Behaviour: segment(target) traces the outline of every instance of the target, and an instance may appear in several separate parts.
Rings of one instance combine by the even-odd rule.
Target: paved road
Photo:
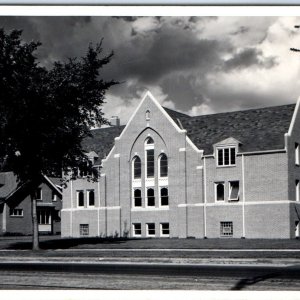
[[[300,265],[282,267],[278,266],[229,266],[178,264],[145,264],[141,263],[137,264],[125,263],[90,263],[22,262],[0,262],[0,288],[5,289],[58,289],[56,288],[81,289],[179,289],[214,290],[218,289],[233,290],[300,290]]]

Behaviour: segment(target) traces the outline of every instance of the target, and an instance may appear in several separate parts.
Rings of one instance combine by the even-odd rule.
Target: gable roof
[[[187,130],[187,135],[191,140],[200,150],[204,150],[205,155],[213,153],[213,145],[221,141],[231,137],[237,140],[241,143],[240,148],[241,152],[245,152],[284,149],[284,134],[288,132],[296,104],[285,105],[221,113],[191,117],[185,114],[166,108],[164,109],[176,123],[181,128]],[[110,151],[114,144],[114,138],[120,135],[125,126],[113,127],[91,130],[92,137],[86,138],[83,142],[83,149],[87,151],[94,151],[98,154],[100,159],[104,158]]]
[[[18,191],[26,187],[27,185],[26,183],[20,184],[19,183],[17,179],[17,176],[12,172],[3,172],[1,173],[0,174],[0,201],[2,202],[7,200],[12,196]],[[58,187],[56,186],[56,182],[57,184],[61,184],[59,178],[55,178],[53,177],[49,178],[45,175],[44,178],[45,182],[59,194],[62,195],[62,193]]]

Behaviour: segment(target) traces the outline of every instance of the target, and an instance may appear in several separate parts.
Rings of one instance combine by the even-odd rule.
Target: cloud
[[[300,56],[288,50],[292,47],[300,47],[300,31],[294,28],[300,19],[296,17],[129,17],[0,17],[1,23],[7,29],[18,28],[23,30],[24,40],[39,40],[43,43],[37,54],[42,64],[50,67],[55,60],[64,60],[68,57],[80,57],[84,54],[90,42],[97,43],[103,37],[104,56],[113,50],[115,54],[111,62],[101,70],[101,76],[108,80],[113,78],[123,83],[113,87],[107,95],[107,103],[104,109],[108,117],[119,114],[124,124],[140,100],[145,90],[149,89],[163,105],[194,115],[198,114],[216,112],[294,102],[298,97],[300,89]]]

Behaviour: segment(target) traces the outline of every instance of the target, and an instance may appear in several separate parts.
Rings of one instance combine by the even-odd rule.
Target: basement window
[[[148,223],[147,225],[146,223],[147,231],[147,236],[155,236],[155,223]]]
[[[133,226],[133,236],[141,236],[142,233],[141,228],[141,223],[134,223]]]
[[[89,224],[80,224],[80,236],[89,236]]]
[[[220,222],[220,236],[223,237],[229,237],[233,236],[233,222]]]
[[[161,223],[160,226],[161,227],[160,230],[161,228],[160,232],[162,237],[169,237],[170,230],[169,229],[169,223]]]

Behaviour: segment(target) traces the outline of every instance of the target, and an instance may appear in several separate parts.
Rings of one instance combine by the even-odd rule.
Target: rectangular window
[[[142,207],[142,203],[141,190],[139,189],[135,189],[134,192],[134,207]]]
[[[169,230],[169,223],[161,223],[160,225],[161,229],[160,227],[161,236],[169,236],[170,231]]]
[[[295,189],[296,190],[295,193],[296,191],[295,196],[296,201],[300,201],[300,187],[299,180],[296,180],[295,183]]]
[[[38,220],[38,224],[43,225],[50,225],[51,223],[51,212],[48,210],[39,210],[37,213]]]
[[[216,183],[215,184],[215,201],[224,201],[225,199],[225,187],[224,182],[218,182]]]
[[[154,189],[150,188],[148,189],[147,190],[147,206],[151,206],[151,207],[155,206],[155,200]]]
[[[146,149],[147,161],[147,173],[146,177],[154,177],[154,149],[148,149],[147,151]]]
[[[155,223],[148,223],[147,225],[146,223],[147,231],[147,236],[155,236]]]
[[[89,236],[89,224],[81,224],[79,225],[80,227],[80,236]]]
[[[21,217],[23,216],[23,209],[17,208],[10,208],[10,216],[14,216]]]
[[[77,203],[78,207],[84,207],[84,193],[81,189],[81,191],[76,191],[77,199]]]
[[[36,200],[42,200],[42,188],[37,188],[36,191]]]
[[[94,190],[88,190],[87,192],[87,196],[88,206],[95,206],[95,197]]]
[[[134,223],[133,226],[133,236],[141,236],[142,233],[141,228],[141,223]]]
[[[168,206],[169,204],[168,188],[165,187],[160,189],[161,202],[161,206]]]
[[[228,200],[234,201],[238,201],[239,199],[239,181],[233,181],[229,182],[229,198]]]
[[[52,195],[52,201],[55,202],[57,201],[57,195],[53,190]]]
[[[233,236],[233,222],[220,222],[220,235],[221,237],[226,236]]]
[[[300,156],[299,158],[300,153],[299,148],[299,144],[297,143],[295,143],[295,164],[298,165],[299,165],[299,164]]]
[[[236,164],[236,148],[234,147],[229,147],[227,148],[221,148],[217,149],[217,165],[220,166],[232,166]]]

